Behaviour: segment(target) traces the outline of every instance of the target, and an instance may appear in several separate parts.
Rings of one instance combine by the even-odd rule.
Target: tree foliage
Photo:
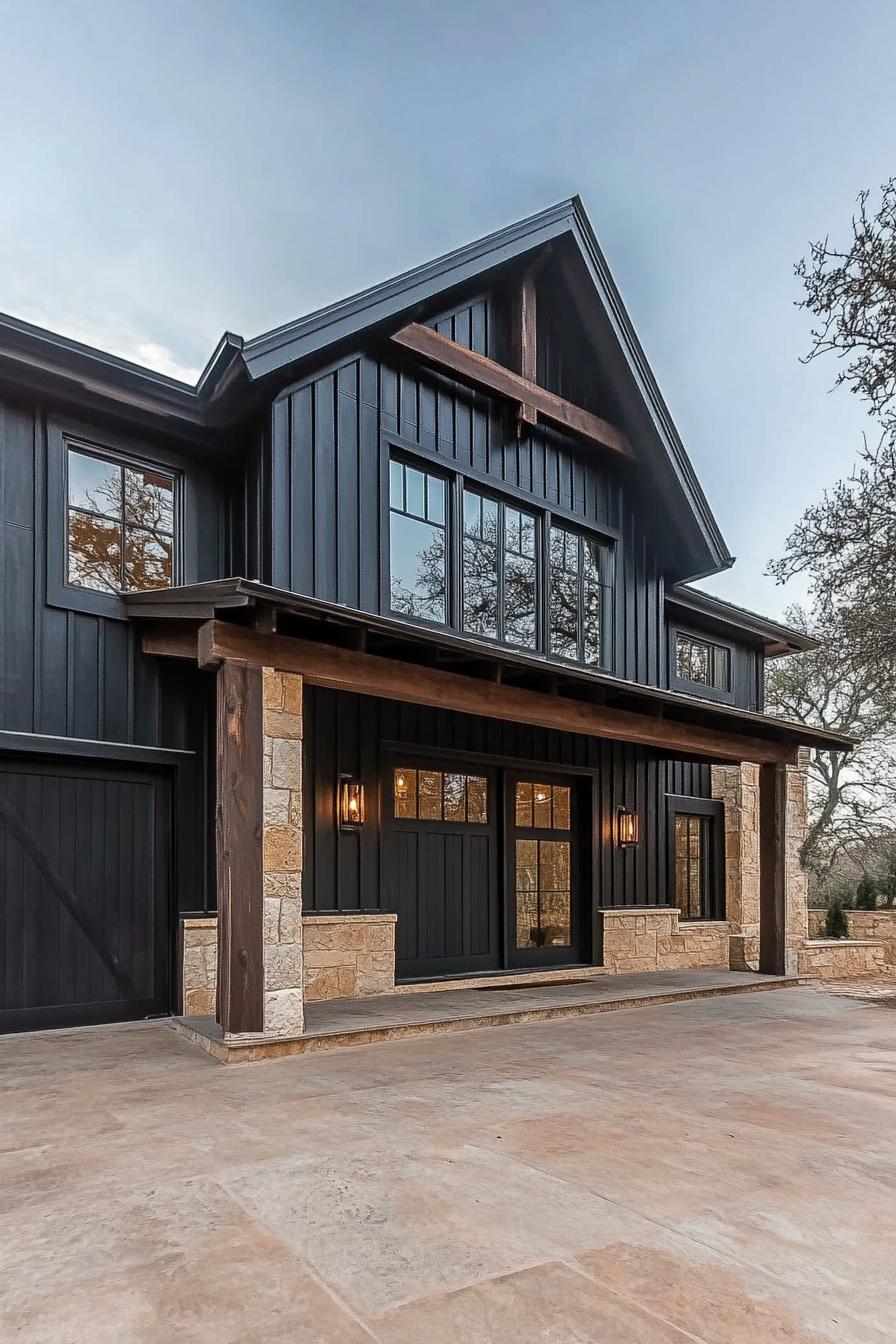
[[[852,754],[813,748],[809,761],[809,822],[802,855],[804,864],[818,880],[831,871],[846,850],[888,832],[896,817],[896,734],[894,730],[892,694],[888,676],[875,664],[858,660],[848,635],[835,623],[810,614],[798,605],[787,610],[788,624],[820,640],[819,649],[769,662],[767,673],[766,702],[770,712],[823,729],[853,735],[861,740]]]
[[[842,363],[835,380],[861,399],[879,427],[877,443],[863,445],[855,470],[806,511],[786,542],[784,554],[769,569],[782,582],[797,574],[807,574],[817,604],[838,622],[861,658],[876,661],[892,675],[896,650],[896,177],[884,184],[876,208],[871,209],[869,191],[861,192],[852,221],[852,237],[843,248],[832,245],[828,237],[811,245],[808,256],[795,267],[805,292],[800,305],[816,318],[808,360],[831,355]]]

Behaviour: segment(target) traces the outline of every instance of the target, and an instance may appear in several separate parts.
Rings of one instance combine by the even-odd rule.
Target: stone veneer
[[[217,972],[217,917],[184,918],[181,925],[182,953],[181,1011],[186,1016],[214,1016]]]
[[[798,964],[800,976],[827,981],[873,976],[883,978],[894,977],[894,966],[886,961],[886,945],[880,940],[852,940],[822,939],[806,941],[800,950]]]
[[[644,908],[607,908],[598,912],[603,928],[603,964],[609,971],[616,973],[697,968],[728,968],[729,925],[727,921],[680,921],[677,906]]]
[[[304,1026],[303,997],[303,931],[301,913],[302,823],[302,677],[267,667],[263,669],[263,857],[264,1035],[289,1036],[301,1034]]]
[[[394,913],[378,912],[351,914],[310,914],[303,916],[304,956],[304,989],[306,1001],[317,1001],[340,997],[357,997],[394,992],[395,986],[395,929],[397,917]]]
[[[896,908],[886,908],[872,911],[856,910],[846,911],[850,939],[871,939],[883,941],[887,947],[887,960],[896,966]],[[808,911],[808,935],[810,939],[823,939],[825,935],[826,910],[813,908]]]
[[[726,911],[730,927],[729,957],[731,969],[756,971],[759,963],[760,882],[759,877],[759,766],[751,763],[712,767],[712,794],[725,804],[725,865]],[[798,765],[787,767],[785,861],[786,906],[785,927],[785,968],[788,975],[797,975],[800,949],[805,945],[807,926],[807,876],[802,867],[800,854],[807,823],[807,750],[801,747]]]

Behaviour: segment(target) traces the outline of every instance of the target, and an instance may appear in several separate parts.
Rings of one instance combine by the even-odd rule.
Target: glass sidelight
[[[514,844],[515,945],[518,950],[570,948],[572,944],[572,838],[555,836],[553,832],[571,832],[571,788],[566,785],[555,785],[519,780],[515,785],[514,806],[515,839]]]

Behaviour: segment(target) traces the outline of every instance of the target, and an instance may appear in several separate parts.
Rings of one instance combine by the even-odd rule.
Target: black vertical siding
[[[7,400],[0,404],[0,730],[195,751],[195,766],[184,768],[180,822],[199,843],[188,846],[181,890],[190,908],[204,908],[208,886],[205,848],[210,782],[206,763],[210,728],[208,688],[211,679],[195,667],[142,654],[140,625],[50,605],[47,592],[46,477],[48,468],[47,411],[43,406]],[[183,523],[192,540],[185,552],[196,560],[183,576],[186,583],[220,577],[225,560],[223,502],[206,473],[185,456],[181,465],[198,507]],[[258,498],[244,482],[251,506],[240,512],[253,547],[258,546]],[[98,441],[111,445],[116,437],[107,425],[97,432]],[[154,443],[147,438],[140,450],[152,460]],[[64,424],[65,414],[56,407],[53,412]]]
[[[649,528],[645,525],[636,492],[624,483],[599,454],[546,427],[531,428],[518,438],[511,409],[440,376],[389,358],[362,354],[330,367],[283,394],[274,404],[271,419],[271,474],[274,485],[271,581],[283,588],[376,613],[386,600],[378,580],[378,556],[385,533],[385,503],[379,496],[381,437],[394,434],[459,468],[477,470],[546,504],[559,506],[584,524],[616,534],[616,610],[613,671],[642,683],[659,684],[666,670],[663,643],[663,585]],[[495,344],[493,303],[487,296],[465,304],[430,321],[435,328],[476,351],[492,353]]]
[[[302,895],[307,909],[323,910],[378,908],[381,900],[381,810],[389,787],[384,775],[385,744],[401,743],[411,747],[491,757],[496,764],[524,761],[593,771],[595,791],[595,896],[601,906],[667,904],[666,793],[711,797],[710,766],[704,763],[667,761],[645,748],[449,711],[310,688],[305,692],[305,858]],[[365,781],[368,811],[367,824],[359,831],[339,831],[336,822],[336,786],[339,773],[351,773]],[[620,851],[613,841],[617,807],[637,807],[641,820],[641,844],[633,851]]]

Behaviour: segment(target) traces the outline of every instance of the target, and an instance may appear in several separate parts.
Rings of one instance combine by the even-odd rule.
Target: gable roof
[[[260,382],[293,376],[296,366],[318,359],[334,346],[352,343],[409,315],[450,290],[476,282],[498,268],[549,244],[562,243],[570,291],[597,356],[601,358],[625,414],[637,431],[630,434],[675,526],[681,556],[674,577],[695,579],[728,568],[733,562],[644,354],[580,199],[576,196],[378,285],[247,341],[226,332],[194,387],[11,318],[0,316],[0,375],[9,370],[26,382],[57,380],[95,398],[99,393],[147,414],[155,414],[202,432],[231,423],[256,402]]]
[[[714,626],[737,635],[746,635],[762,645],[765,657],[770,658],[814,650],[820,646],[820,641],[783,623],[772,620],[750,610],[684,584],[677,584],[666,591],[665,604],[704,618]]]

